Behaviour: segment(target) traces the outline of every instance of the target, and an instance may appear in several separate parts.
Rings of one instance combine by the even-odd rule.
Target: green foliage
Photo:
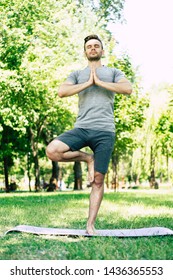
[[[39,0],[29,1],[13,0],[11,1],[1,1],[0,6],[0,12],[1,19],[0,30],[1,34],[0,43],[0,104],[1,108],[0,119],[0,132],[5,133],[4,127],[8,127],[14,135],[16,130],[19,134],[21,139],[27,140],[19,143],[15,140],[12,146],[11,142],[4,146],[2,134],[0,135],[1,146],[8,147],[8,154],[11,154],[12,162],[16,155],[13,154],[14,144],[16,149],[22,155],[21,150],[29,151],[33,154],[31,158],[35,160],[35,164],[38,169],[38,165],[39,143],[47,144],[52,138],[66,129],[71,127],[74,120],[74,115],[73,105],[77,103],[73,98],[68,101],[61,100],[57,98],[58,85],[64,80],[71,71],[84,64],[83,51],[83,38],[90,33],[99,33],[108,42],[110,34],[102,27],[106,24],[104,18],[98,21],[98,17],[95,11],[91,11],[91,7],[74,1]]]
[[[172,86],[171,86],[167,89],[170,95],[170,100],[167,109],[161,115],[158,121],[157,125],[155,129],[155,132],[157,136],[159,141],[159,145],[161,148],[162,154],[166,156],[167,157],[173,157],[173,122],[172,109],[173,105],[172,101],[173,93]]]
[[[116,132],[116,139],[114,151],[113,155],[116,157],[116,162],[118,163],[122,156],[126,156],[129,153],[131,153],[136,144],[133,133],[138,127],[142,127],[143,123],[145,119],[144,112],[145,108],[148,106],[148,102],[147,98],[141,96],[137,78],[136,77],[136,71],[133,67],[130,58],[126,55],[120,59],[116,59],[116,58],[113,54],[110,58],[110,63],[108,64],[112,67],[118,68],[122,71],[132,84],[133,89],[133,93],[129,96],[124,95],[116,94],[115,98],[114,109],[115,122]]]
[[[111,22],[109,21],[115,22],[119,21],[123,19],[123,13],[122,13],[125,0],[97,0],[99,1],[91,0],[92,1],[84,0],[78,0],[79,4],[86,5],[86,6],[89,5],[97,15],[99,19],[105,18],[106,22]]]
[[[131,83],[135,83],[136,81],[136,70],[134,69],[132,64],[131,61],[130,57],[126,54],[121,57],[122,58],[116,59],[114,56],[110,57],[110,64],[112,61],[112,66],[116,68],[117,68],[125,73],[126,77],[128,77],[128,78]]]
[[[147,180],[150,175],[152,171],[157,180],[163,182],[169,182],[171,185],[172,169],[172,144],[173,136],[171,130],[172,119],[171,102],[172,97],[171,92],[171,87],[167,85],[159,85],[161,86],[151,88],[148,94],[149,106],[144,112],[146,119],[144,122],[142,127],[135,132],[134,137],[137,141],[137,148],[133,152],[133,158],[131,172],[136,172],[141,179]]]

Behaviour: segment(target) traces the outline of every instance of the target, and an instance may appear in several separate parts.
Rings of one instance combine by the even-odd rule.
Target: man
[[[104,178],[107,171],[114,144],[115,135],[114,114],[114,93],[131,94],[132,90],[130,82],[126,79],[121,71],[113,68],[109,68],[102,65],[101,60],[104,53],[102,41],[100,39],[97,35],[89,35],[84,40],[84,52],[88,61],[88,66],[84,69],[71,73],[65,82],[60,86],[58,94],[61,98],[78,94],[79,100],[79,112],[74,129],[62,134],[51,142],[47,147],[46,152],[50,160],[61,162],[78,161],[83,161],[87,163],[88,167],[89,180],[92,188],[90,196],[89,211],[86,230],[89,235],[92,235],[96,232],[94,226],[98,211],[102,200],[104,189]],[[93,154],[89,154],[79,150],[85,146],[89,146],[93,152]]]

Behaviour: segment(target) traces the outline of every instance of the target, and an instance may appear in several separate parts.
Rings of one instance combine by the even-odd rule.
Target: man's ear
[[[105,52],[106,51],[102,50],[102,56],[104,56]]]

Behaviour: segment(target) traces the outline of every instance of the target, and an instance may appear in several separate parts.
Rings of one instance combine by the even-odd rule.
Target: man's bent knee
[[[105,175],[101,173],[97,172],[95,172],[94,179],[94,185],[98,187],[99,188],[101,188],[102,187],[104,183],[104,179]]]
[[[46,154],[50,160],[55,161],[61,161],[63,158],[63,153],[69,150],[69,147],[65,144],[63,142],[56,140],[52,140],[54,141],[50,142],[46,148]]]
[[[49,147],[47,147],[46,150],[46,154],[49,159],[53,161],[61,161],[62,159],[62,153],[58,153],[56,150],[52,149]]]

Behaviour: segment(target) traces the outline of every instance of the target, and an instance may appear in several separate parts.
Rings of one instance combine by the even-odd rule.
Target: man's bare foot
[[[94,227],[95,226],[89,225],[87,225],[86,232],[87,234],[92,235],[96,235],[96,231]]]
[[[87,163],[88,165],[88,180],[91,184],[94,180],[94,158],[95,157],[91,156]]]

